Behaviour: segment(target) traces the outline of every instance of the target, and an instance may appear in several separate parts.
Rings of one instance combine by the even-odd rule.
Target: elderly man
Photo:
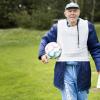
[[[54,24],[51,28],[44,36],[41,41],[40,45],[39,54],[39,58],[43,63],[47,63],[48,61],[47,55],[45,53],[45,46],[50,42],[55,42],[59,43],[62,49],[62,53],[60,57],[57,60],[55,65],[54,74],[54,85],[61,91],[62,95],[62,100],[87,100],[88,98],[89,89],[91,85],[91,71],[90,64],[89,53],[91,54],[96,65],[97,71],[99,74],[100,72],[100,44],[98,40],[94,26],[92,23],[86,20],[79,18],[80,12],[79,4],[72,2],[68,4],[67,4],[65,8],[64,14],[66,18],[67,19],[58,20],[57,24]]]

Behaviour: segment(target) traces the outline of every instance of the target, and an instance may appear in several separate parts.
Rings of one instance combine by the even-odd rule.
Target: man
[[[79,4],[72,2],[68,4],[67,4],[65,8],[64,14],[66,18],[67,19],[58,20],[58,23],[52,26],[51,28],[45,35],[42,39],[40,45],[39,54],[39,58],[43,63],[47,63],[48,61],[47,55],[45,53],[45,46],[50,42],[55,42],[59,43],[62,49],[62,53],[60,57],[57,60],[54,71],[54,85],[58,88],[59,88],[62,94],[62,100],[87,100],[87,95],[89,91],[89,89],[91,85],[91,72],[89,56],[89,51],[92,56],[96,65],[97,71],[99,74],[100,72],[100,44],[97,37],[95,29],[93,25],[93,24],[86,20],[79,18],[80,12]]]

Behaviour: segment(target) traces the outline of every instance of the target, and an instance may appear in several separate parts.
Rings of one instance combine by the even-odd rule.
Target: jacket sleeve
[[[92,57],[95,63],[97,71],[100,71],[100,44],[98,40],[98,39],[95,28],[93,24],[89,22],[88,24],[89,30],[89,34],[87,43],[88,47],[88,51],[89,50]]]
[[[38,59],[41,59],[41,56],[45,54],[45,46],[50,42],[56,42],[57,38],[57,24],[54,24],[48,32],[42,37],[39,48],[39,52]]]

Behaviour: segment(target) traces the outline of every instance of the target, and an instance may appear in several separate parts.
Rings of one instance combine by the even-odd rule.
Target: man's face
[[[71,9],[66,9],[64,13],[65,17],[67,17],[67,18],[69,22],[73,22],[77,21],[77,17],[78,18],[80,14],[80,10],[78,9],[73,9],[75,8]]]

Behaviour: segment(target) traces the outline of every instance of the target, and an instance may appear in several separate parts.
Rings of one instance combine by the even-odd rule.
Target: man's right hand
[[[48,63],[48,57],[46,53],[45,56],[44,54],[41,58],[41,60],[44,64],[47,63]]]

